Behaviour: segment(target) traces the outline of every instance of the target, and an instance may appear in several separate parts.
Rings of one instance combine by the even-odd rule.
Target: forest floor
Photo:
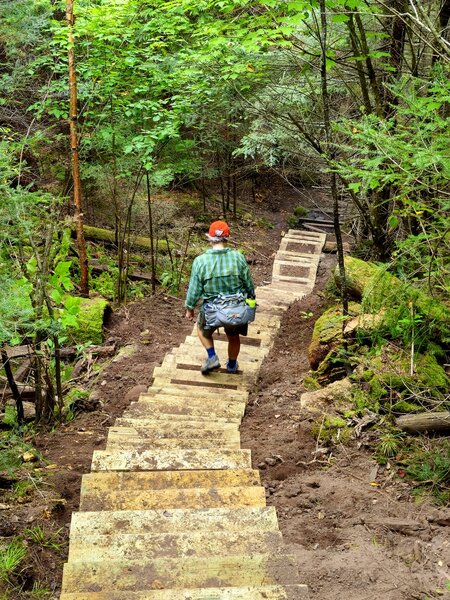
[[[308,584],[311,600],[424,600],[450,596],[450,511],[435,507],[425,499],[419,504],[411,495],[411,487],[391,468],[378,466],[369,445],[370,440],[363,436],[324,455],[311,432],[311,416],[300,411],[300,396],[305,390],[303,380],[309,370],[307,352],[314,322],[327,304],[325,285],[335,261],[333,255],[324,255],[320,265],[316,288],[310,296],[292,305],[285,315],[273,349],[263,364],[241,428],[242,447],[251,449],[255,468],[259,468],[269,504],[276,507],[281,530],[290,549],[300,557],[302,583]],[[126,349],[105,365],[97,377],[94,394],[99,403],[93,411],[80,413],[73,421],[33,440],[45,459],[42,469],[51,488],[51,494],[40,491],[15,504],[0,504],[0,536],[13,536],[36,523],[58,535],[59,544],[33,545],[35,559],[23,578],[23,591],[3,597],[20,599],[43,597],[57,599],[66,553],[71,513],[78,508],[81,476],[89,472],[93,449],[103,449],[108,429],[129,403],[137,398],[139,391],[136,386],[150,386],[153,370],[173,347],[181,343],[193,327],[184,318],[183,301],[161,293],[130,305],[114,314],[107,325],[107,337]],[[260,213],[274,224],[274,229],[235,225],[233,232],[235,239],[255,247],[248,255],[256,285],[269,281],[274,253],[278,248],[282,231],[288,229],[286,220],[297,200],[285,194]],[[32,581],[51,592],[48,596],[32,595]],[[317,199],[311,191],[311,209]]]

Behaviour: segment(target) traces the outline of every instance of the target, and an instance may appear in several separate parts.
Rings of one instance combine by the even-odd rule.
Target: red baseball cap
[[[209,229],[208,236],[212,238],[228,238],[230,235],[230,231],[229,227],[227,223],[223,221],[216,221],[211,224]]]

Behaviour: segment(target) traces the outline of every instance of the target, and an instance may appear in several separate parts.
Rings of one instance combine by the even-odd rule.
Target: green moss
[[[86,239],[96,241],[102,241],[111,244],[115,244],[115,236],[114,231],[90,226],[84,225],[84,232]],[[145,250],[150,251],[151,247],[150,238],[143,236],[138,236],[132,235],[130,240],[131,242],[131,246]],[[166,240],[158,240],[157,248],[160,253],[168,253],[168,246]],[[169,247],[171,251],[175,249],[175,244],[169,240]]]
[[[347,281],[349,290],[354,297],[362,300],[363,309],[365,313],[377,314],[383,311],[384,317],[377,328],[378,333],[393,338],[403,337],[406,341],[414,335],[417,346],[423,338],[425,348],[428,341],[444,344],[450,342],[450,307],[435,297],[429,295],[420,289],[394,276],[387,271],[385,266],[380,266],[352,257],[346,257],[345,261]],[[335,279],[339,282],[339,271],[335,270]]]
[[[360,413],[367,409],[374,410],[374,405],[368,393],[360,388],[356,388],[353,392],[353,400],[355,407],[356,411]]]
[[[385,397],[391,397],[393,391],[400,395],[405,394],[410,395],[415,393],[440,399],[445,395],[450,385],[450,381],[443,368],[437,361],[433,354],[419,355],[414,356],[414,374],[410,375],[410,358],[409,353],[402,351],[385,350],[376,356],[366,357],[356,372],[355,377],[359,375],[360,381],[368,382],[369,388],[369,396],[374,403]],[[406,402],[402,400],[394,405],[397,412],[411,412],[408,407],[415,413],[423,408],[413,403]]]
[[[396,413],[418,413],[423,412],[426,410],[423,406],[410,402],[403,400],[396,402],[392,407],[392,411]]]
[[[350,439],[351,431],[346,422],[343,418],[329,415],[316,419],[311,428],[311,432],[314,437],[325,443],[335,443],[333,444],[341,443],[345,444]]]
[[[296,217],[306,217],[306,216],[308,213],[308,209],[300,205],[296,205],[298,206],[295,206],[293,212]]]
[[[103,326],[105,314],[110,308],[108,301],[100,297],[94,298],[85,298],[81,299],[80,310],[78,316],[78,327],[70,331],[71,336],[75,343],[82,344],[90,343],[95,344],[101,344],[103,341]]]
[[[345,264],[347,285],[356,299],[361,299],[364,291],[372,277],[378,272],[379,268],[377,265],[359,259],[354,257],[347,256],[345,259]],[[340,284],[339,269],[337,266],[334,275],[338,285]]]
[[[320,384],[314,374],[310,374],[304,377],[303,381],[303,385],[307,390],[314,391],[320,390],[322,386]]]
[[[342,310],[340,306],[334,306],[325,311],[315,322],[312,338],[313,340],[317,340],[321,343],[326,343],[337,338],[342,338],[342,326],[344,318],[342,314]],[[357,316],[360,312],[360,305],[352,301],[349,306],[349,312],[351,316]]]

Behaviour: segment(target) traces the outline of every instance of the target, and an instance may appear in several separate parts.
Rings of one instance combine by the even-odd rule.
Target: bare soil
[[[242,446],[252,450],[254,466],[260,468],[269,504],[276,507],[285,541],[300,559],[302,582],[309,584],[311,600],[423,600],[450,596],[446,585],[450,578],[449,512],[436,509],[429,503],[416,504],[410,494],[410,487],[393,470],[378,467],[362,441],[333,449],[332,456],[322,454],[311,432],[311,416],[300,411],[300,396],[303,390],[303,378],[308,372],[307,351],[314,321],[327,304],[322,291],[334,260],[327,254],[320,266],[317,286],[313,294],[292,306],[286,313],[272,352],[264,362],[242,426]],[[3,504],[0,489],[0,536],[9,537],[22,532],[25,527],[41,523],[46,531],[55,532],[61,545],[57,548],[31,547],[35,560],[23,573],[20,582],[22,589],[9,598],[26,599],[34,581],[52,591],[51,598],[58,598],[63,565],[67,555],[68,529],[72,512],[78,509],[81,476],[90,471],[92,451],[103,448],[108,428],[136,396],[135,385],[150,386],[153,369],[173,347],[181,343],[193,327],[184,319],[183,300],[160,294],[128,306],[113,314],[107,326],[107,339],[116,341],[119,347],[134,347],[122,358],[117,357],[104,365],[96,377],[93,410],[77,415],[75,420],[51,432],[44,433],[32,440],[44,456],[45,462],[37,465],[38,471],[45,474],[45,486],[16,505]],[[279,245],[281,231],[287,229],[286,217],[298,201],[297,195],[282,192],[271,204],[262,202],[257,212],[274,224],[273,230],[251,224],[231,223],[236,240],[249,246],[248,256],[255,282],[259,286],[270,279],[273,257]],[[321,203],[319,193],[307,192],[301,203],[312,208]],[[410,524],[397,532],[395,520]]]

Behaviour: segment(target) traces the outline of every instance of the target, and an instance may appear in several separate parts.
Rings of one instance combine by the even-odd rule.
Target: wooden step
[[[209,435],[204,431],[197,429],[194,433],[196,435],[189,435],[193,433],[189,430],[184,431],[182,435],[167,435],[161,436],[158,431],[151,427],[141,427],[137,428],[129,427],[110,427],[108,433],[108,442],[125,442],[129,441],[134,444],[137,440],[151,444],[160,444],[161,448],[167,441],[166,445],[171,446],[175,440],[184,445],[187,440],[202,442],[210,442],[218,446],[225,444],[239,444],[240,440],[239,432],[237,429],[231,433],[226,432],[219,435],[212,430],[216,435]]]
[[[104,493],[139,490],[158,490],[208,487],[259,486],[260,482],[259,471],[251,469],[240,469],[238,470],[188,471],[127,472],[106,472],[85,474],[82,478],[81,491],[82,495],[92,492]]]
[[[234,486],[232,487],[190,488],[158,490],[138,490],[105,493],[93,492],[82,496],[80,500],[80,509],[86,511],[148,510],[167,509],[192,509],[230,507],[264,507],[266,503],[264,487],[250,486],[242,487]]]
[[[115,422],[115,427],[148,428],[154,428],[155,430],[168,431],[172,428],[176,431],[181,427],[187,430],[189,429],[196,430],[204,426],[206,430],[217,428],[217,430],[228,430],[228,425],[234,429],[238,429],[241,423],[241,419],[233,419],[202,417],[193,417],[181,415],[171,416],[168,422],[167,416],[155,414],[150,418],[118,418]]]
[[[132,450],[124,450],[111,452],[98,450],[93,452],[92,466],[91,471],[101,471],[105,470],[120,471],[138,470],[142,471],[165,470],[210,469],[230,469],[251,468],[251,457],[250,450],[185,449],[175,450],[160,450],[139,452]]]
[[[193,385],[169,383],[166,381],[159,383],[153,382],[152,386],[147,391],[148,394],[158,395],[161,394],[175,396],[173,395],[179,396],[184,395],[188,397],[192,397],[194,396],[198,398],[205,397],[211,397],[211,390],[218,389],[207,386],[212,380],[205,376],[205,386],[197,386]],[[220,397],[224,399],[241,397],[245,401],[248,397],[248,391],[243,389],[238,390],[229,388],[221,387],[220,390]]]
[[[116,435],[109,432],[104,450],[111,451],[130,449],[141,451],[155,449],[169,449],[178,448],[183,449],[196,448],[198,449],[217,448],[218,444],[216,439],[184,438],[172,438],[154,439],[144,438],[137,436],[133,437],[129,436],[125,437],[121,435]],[[236,441],[220,441],[220,448],[234,449],[236,450],[240,449],[240,440]]]
[[[186,427],[183,422],[166,422],[154,420],[151,425],[147,427],[139,425],[132,427],[119,427],[115,426],[110,428],[108,432],[120,434],[124,436],[137,437],[159,440],[160,439],[181,439],[185,438],[194,439],[202,438],[215,440],[219,446],[221,441],[240,441],[240,436],[237,424],[221,425],[213,425],[206,427],[203,422],[197,427]]]
[[[189,509],[136,510],[79,512],[72,514],[70,533],[70,538],[84,538],[88,535],[111,535],[118,531],[131,534],[150,533],[176,533],[180,531],[195,531],[199,530],[220,531],[248,531],[251,537],[253,531],[278,531],[278,526],[275,507],[243,507],[239,508]]]
[[[160,397],[155,397],[152,401],[150,398],[133,403],[124,411],[123,416],[136,418],[143,417],[152,418],[152,415],[157,414],[171,415],[190,415],[195,418],[196,416],[229,418],[240,418],[244,415],[246,404],[243,402],[224,402],[219,399],[193,399],[182,398],[178,399],[169,399],[165,400]]]
[[[253,554],[273,554],[282,551],[282,536],[280,532],[253,532],[250,537],[247,532],[212,532],[208,530],[193,532],[182,532],[171,534],[148,533],[144,534],[124,534],[120,531],[112,535],[92,535],[82,540],[72,540],[69,551],[68,562],[102,562],[112,560],[139,560],[144,556],[146,561],[166,557],[171,558],[221,556]]]
[[[279,554],[275,557],[265,554],[256,554],[249,556],[212,556],[201,558],[192,557],[171,559],[167,558],[148,560],[144,557],[137,561],[121,560],[110,560],[103,562],[70,562],[65,564],[62,585],[62,593],[78,591],[131,591],[176,588],[262,586],[260,585],[288,584],[298,580],[298,566],[293,556]]]
[[[60,595],[60,600],[308,600],[308,590],[306,585],[287,585],[285,586],[271,586],[233,587],[224,588],[190,589],[153,590],[140,592],[128,591],[115,592],[111,591],[103,592],[68,593]]]

